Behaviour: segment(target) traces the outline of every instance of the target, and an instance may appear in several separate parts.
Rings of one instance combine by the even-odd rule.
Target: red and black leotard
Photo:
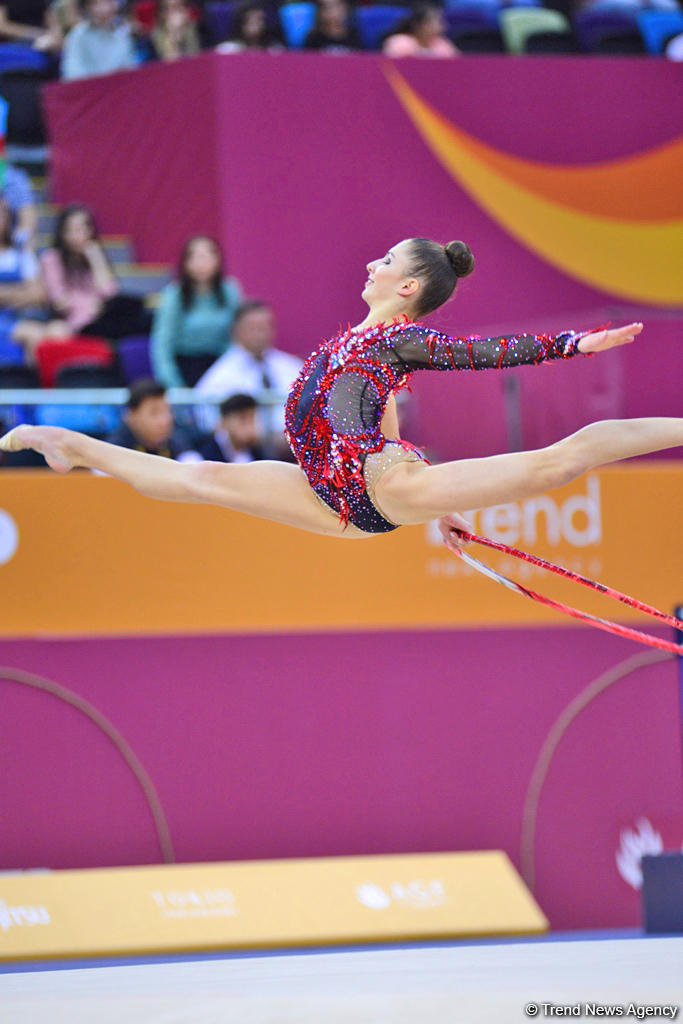
[[[575,356],[579,339],[587,332],[566,331],[554,336],[527,334],[487,339],[477,337],[454,338],[405,319],[386,325],[378,325],[361,332],[350,329],[322,343],[306,361],[291,390],[286,405],[286,434],[292,451],[317,495],[347,523],[351,522],[366,532],[384,532],[395,528],[373,504],[367,492],[363,469],[367,455],[382,451],[387,442],[379,427],[390,393],[406,385],[411,374],[419,370],[478,370],[510,367]],[[405,449],[416,450],[409,442],[399,442]]]

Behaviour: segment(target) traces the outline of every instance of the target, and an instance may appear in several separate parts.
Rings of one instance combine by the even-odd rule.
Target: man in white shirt
[[[233,393],[247,393],[259,398],[264,391],[271,391],[282,398],[275,404],[264,404],[260,411],[265,434],[270,443],[283,452],[288,449],[284,436],[284,404],[289,390],[303,365],[301,359],[274,348],[275,324],[272,309],[264,302],[255,300],[244,303],[237,312],[231,328],[232,344],[226,353],[218,359],[200,379],[195,387],[197,393],[215,398],[217,404]],[[208,432],[214,431],[218,418],[218,409],[209,405],[196,406],[196,419],[202,429]]]

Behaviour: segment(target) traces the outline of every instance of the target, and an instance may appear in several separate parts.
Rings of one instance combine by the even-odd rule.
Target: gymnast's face
[[[383,258],[375,260],[367,264],[368,277],[361,295],[370,308],[395,305],[397,311],[404,311],[412,302],[420,286],[418,281],[409,273],[411,240],[404,240],[390,248]]]

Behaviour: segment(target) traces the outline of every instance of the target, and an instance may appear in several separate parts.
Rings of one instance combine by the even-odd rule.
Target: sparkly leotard
[[[408,441],[390,442],[381,434],[380,423],[390,394],[406,385],[411,374],[418,370],[476,370],[508,367],[570,357],[578,353],[577,343],[586,332],[565,331],[557,335],[520,335],[488,339],[450,337],[405,319],[387,325],[378,325],[363,331],[349,329],[324,342],[309,356],[291,390],[286,405],[286,436],[298,463],[304,471],[313,490],[324,505],[338,513],[343,524],[351,522],[366,533],[389,532],[397,527],[378,509],[373,488],[384,470],[399,459],[415,461],[424,457]]]

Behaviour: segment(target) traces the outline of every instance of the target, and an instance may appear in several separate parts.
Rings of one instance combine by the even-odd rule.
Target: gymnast
[[[525,334],[488,339],[451,337],[422,326],[418,321],[441,306],[454,292],[458,279],[472,272],[475,259],[465,242],[443,244],[414,237],[395,244],[383,257],[367,264],[368,277],[362,295],[370,311],[362,323],[325,341],[310,355],[289,394],[286,409],[286,434],[298,464],[262,460],[248,464],[178,463],[165,458],[124,449],[64,428],[18,425],[0,440],[0,448],[9,451],[36,449],[55,472],[64,473],[75,467],[91,468],[124,481],[143,494],[156,499],[214,504],[316,533],[358,539],[437,519],[447,547],[460,546],[459,530],[468,526],[456,510],[472,509],[521,500],[561,486],[599,465],[683,444],[683,418],[647,418],[596,422],[542,449],[430,465],[410,443],[400,439],[394,394],[416,370],[469,370],[498,369],[598,353],[633,341],[642,330],[642,323],[590,332],[565,331],[555,336]]]

